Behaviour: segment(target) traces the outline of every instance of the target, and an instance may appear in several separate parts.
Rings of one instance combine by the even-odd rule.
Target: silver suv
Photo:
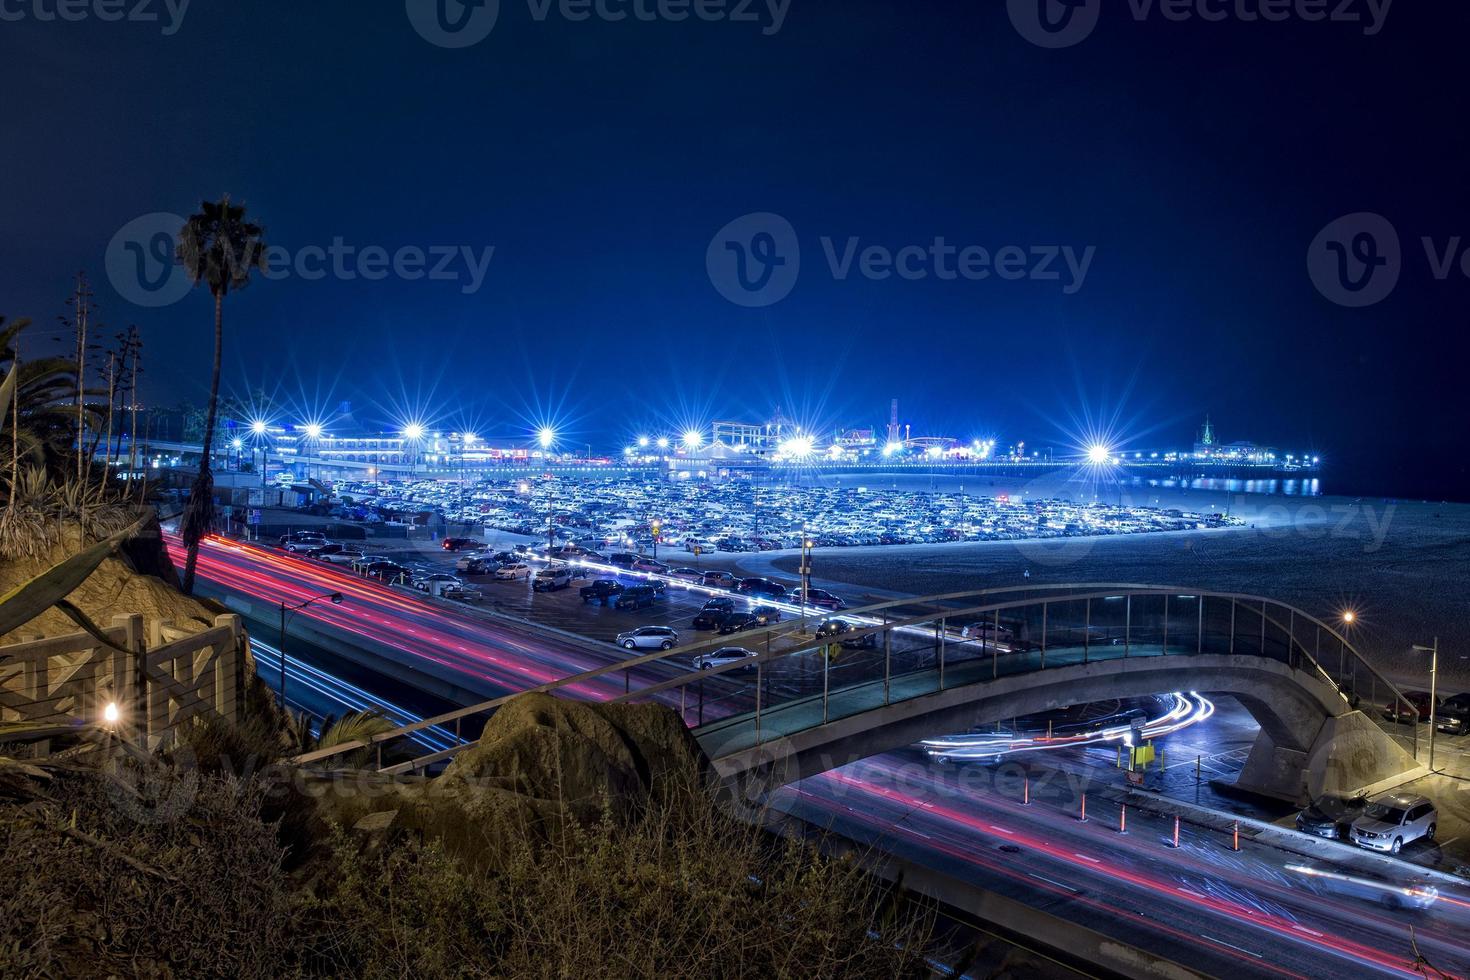
[[[652,649],[671,650],[678,642],[678,632],[669,627],[649,626],[618,634],[615,642],[627,649]]]
[[[1437,810],[1431,801],[1424,797],[1408,794],[1390,794],[1375,799],[1351,825],[1348,838],[1354,843],[1365,848],[1398,854],[1404,845],[1420,839],[1432,842],[1437,829]]]

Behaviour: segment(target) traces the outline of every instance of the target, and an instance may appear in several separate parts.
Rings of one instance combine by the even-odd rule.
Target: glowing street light
[[[902,450],[902,444],[897,442],[888,442],[885,446],[882,452],[883,456],[888,457],[893,456]]]
[[[647,448],[651,442],[648,436],[640,436],[637,441],[638,446],[641,448]]]
[[[1095,444],[1088,448],[1087,454],[1089,462],[1096,464],[1102,464],[1108,462],[1111,452],[1108,447],[1100,444]]]
[[[686,449],[694,450],[699,448],[703,443],[703,438],[702,433],[696,430],[687,430],[683,436],[683,444]]]
[[[263,420],[256,420],[251,423],[250,428],[253,435],[257,436],[261,436],[265,434],[267,430],[267,423]]]
[[[310,423],[305,426],[304,431],[308,438],[313,440],[321,438],[323,434],[323,427],[317,423]]]
[[[540,446],[543,450],[548,450],[553,446],[556,440],[556,433],[551,427],[542,427],[538,432],[537,438]]]
[[[403,428],[402,433],[403,437],[411,441],[417,441],[423,438],[425,431],[424,426],[418,423],[410,423]]]
[[[1356,621],[1356,613],[1352,610],[1346,610],[1341,613],[1341,618],[1344,624],[1350,626]]]
[[[240,450],[243,445],[242,440],[238,438],[234,438],[231,443],[232,448],[236,450]]]
[[[663,449],[669,448],[670,442],[667,437],[660,437],[657,441],[658,448]]]

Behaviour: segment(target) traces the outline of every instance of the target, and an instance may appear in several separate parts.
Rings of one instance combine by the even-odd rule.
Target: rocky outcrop
[[[203,629],[212,626],[214,617],[229,611],[212,601],[187,597],[177,590],[177,575],[170,559],[155,515],[144,527],[143,532],[97,569],[69,598],[99,625],[107,626],[114,615],[136,613],[144,616],[146,629],[159,620],[172,620],[179,629]],[[78,531],[63,524],[58,530],[58,542],[37,555],[0,560],[0,595],[5,593],[83,548]],[[0,644],[16,642],[24,635],[54,636],[77,632],[77,626],[60,611],[50,610],[11,635],[0,636]]]
[[[500,867],[509,848],[555,844],[574,828],[602,818],[628,819],[650,804],[705,797],[678,791],[714,784],[709,761],[675,713],[658,705],[613,705],[568,701],[546,694],[528,693],[509,701],[490,719],[477,745],[464,751],[440,777],[424,780],[391,780],[366,774],[326,777],[333,785],[319,794],[329,819],[367,831],[408,830],[438,838],[451,853],[482,868]]]

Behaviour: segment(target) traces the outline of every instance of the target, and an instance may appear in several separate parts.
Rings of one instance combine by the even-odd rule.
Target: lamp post
[[[1427,653],[1431,654],[1430,669],[1429,739],[1429,758],[1428,767],[1431,774],[1435,771],[1434,762],[1437,686],[1437,673],[1438,639],[1436,635],[1431,646],[1413,645],[1411,650],[1421,653]]]
[[[282,708],[286,708],[286,666],[287,662],[286,645],[288,614],[293,614],[321,600],[329,600],[334,604],[340,604],[344,597],[340,591],[316,596],[295,605],[289,606],[283,601],[279,604],[280,612],[280,642],[279,646],[280,668],[280,692]]]

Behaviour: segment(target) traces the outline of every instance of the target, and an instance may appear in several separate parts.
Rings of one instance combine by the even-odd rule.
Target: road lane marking
[[[1043,876],[1032,873],[1028,873],[1029,876],[1041,881],[1045,882],[1075,894],[1079,893],[1079,889],[1073,887]]]
[[[1201,934],[1201,938],[1225,947],[1241,952],[1259,959],[1262,955],[1252,951],[1207,935]]]

